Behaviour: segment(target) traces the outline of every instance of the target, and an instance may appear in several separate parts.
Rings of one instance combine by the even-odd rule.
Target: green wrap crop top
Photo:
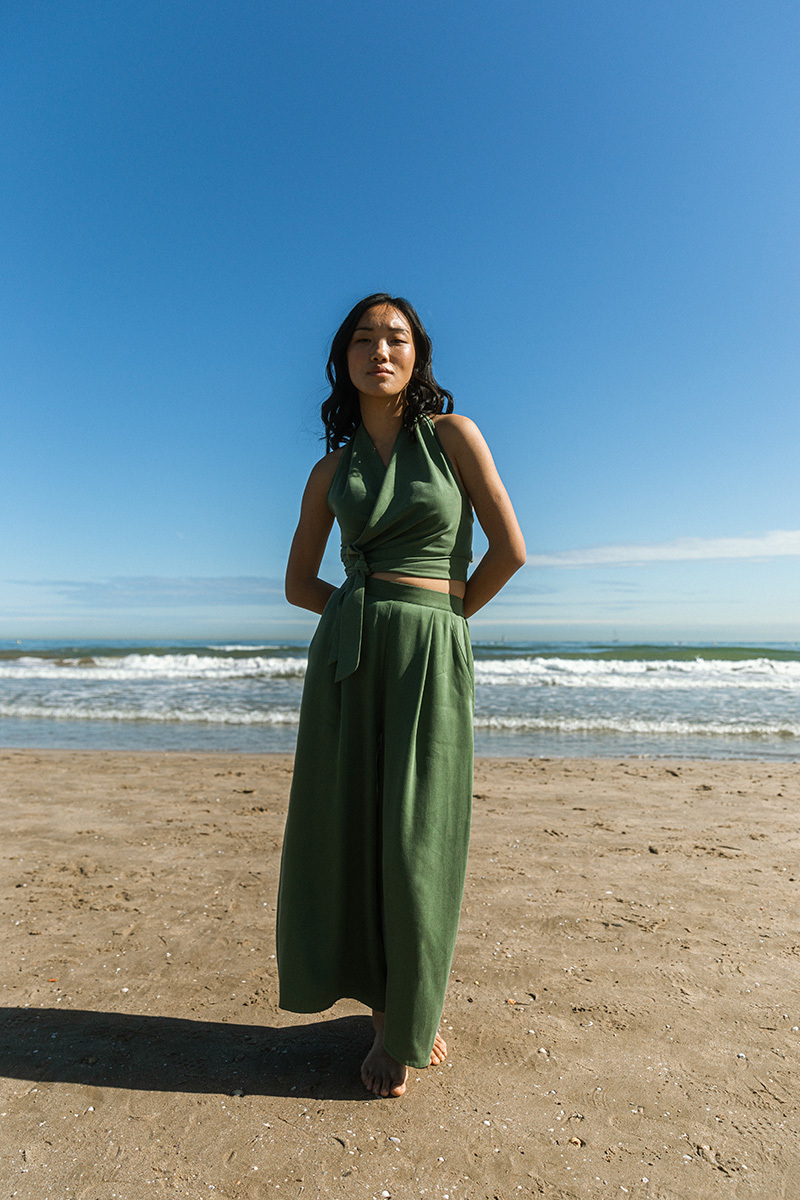
[[[331,598],[328,604],[338,606],[330,660],[337,663],[336,682],[355,672],[360,661],[365,577],[374,572],[392,572],[408,576],[466,581],[468,566],[472,559],[472,509],[429,417],[420,418],[413,440],[403,428],[398,432],[387,467],[383,463],[362,423],[341,454],[326,500],[340,525],[342,537],[341,555],[348,578]]]

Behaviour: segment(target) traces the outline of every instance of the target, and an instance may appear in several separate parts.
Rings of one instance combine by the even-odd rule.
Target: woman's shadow
[[[358,1067],[371,1041],[371,1024],[368,1017],[351,1016],[282,1028],[120,1013],[56,1008],[45,1009],[12,1007],[0,1010],[0,1075],[36,1083],[57,1081],[134,1090],[267,1095],[304,1098],[353,1100],[372,1099],[360,1082]]]

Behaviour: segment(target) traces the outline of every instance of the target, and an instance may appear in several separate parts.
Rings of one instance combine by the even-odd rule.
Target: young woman
[[[328,452],[310,474],[287,567],[286,596],[291,603],[323,614],[309,650],[279,888],[277,941],[281,1007],[296,1012],[321,1012],[342,997],[356,998],[372,1009],[375,1038],[360,1070],[366,1088],[377,1096],[400,1096],[406,1089],[407,1068],[441,1063],[448,1049],[438,1030],[456,937],[466,867],[472,794],[472,727],[474,692],[471,648],[465,619],[485,605],[526,560],[523,536],[486,444],[472,420],[452,414],[452,396],[435,382],[431,367],[431,343],[413,307],[404,299],[375,293],[354,306],[334,337],[326,373],[333,389],[322,409]],[[346,581],[338,590],[317,574],[334,518],[340,522]],[[488,539],[488,550],[469,578],[473,510]]]

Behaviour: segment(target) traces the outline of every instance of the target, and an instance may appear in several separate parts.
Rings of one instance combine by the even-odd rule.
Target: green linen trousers
[[[466,870],[472,795],[474,681],[471,647],[462,602],[448,594],[363,576],[359,581],[362,610],[358,667],[340,681],[331,647],[341,637],[339,591],[331,597],[310,646],[282,859],[276,925],[281,1008],[296,1012],[321,1012],[341,998],[353,998],[385,1014],[384,1046],[390,1055],[411,1067],[427,1067],[439,1024],[455,945]]]

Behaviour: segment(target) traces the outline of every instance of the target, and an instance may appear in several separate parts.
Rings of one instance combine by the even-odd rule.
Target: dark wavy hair
[[[325,433],[326,449],[330,451],[336,449],[352,437],[361,421],[358,393],[350,378],[347,360],[347,352],[354,333],[365,312],[376,306],[389,305],[401,312],[411,327],[415,352],[415,364],[404,398],[403,424],[412,439],[416,436],[415,427],[422,415],[453,412],[453,396],[437,383],[432,372],[432,346],[431,341],[417,313],[408,300],[385,293],[375,293],[364,298],[351,309],[334,336],[326,369],[326,375],[332,389],[330,396],[322,405],[321,412]]]

